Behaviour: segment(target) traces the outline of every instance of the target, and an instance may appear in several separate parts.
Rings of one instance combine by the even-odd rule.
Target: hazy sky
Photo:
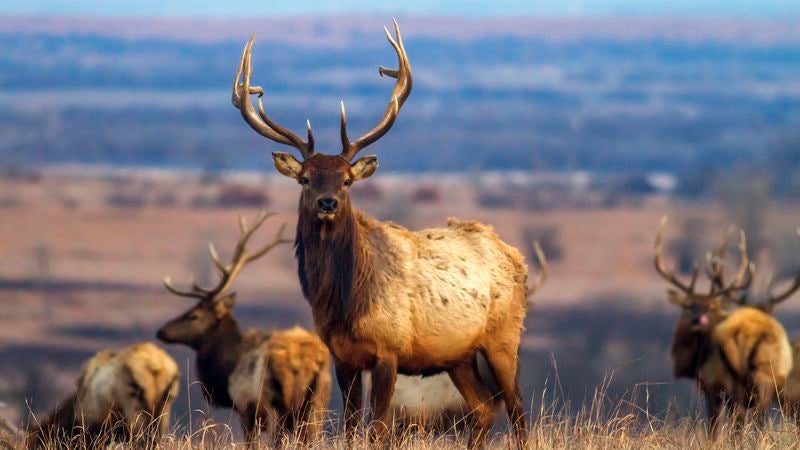
[[[59,14],[124,15],[207,16],[288,15],[315,13],[353,13],[464,15],[560,15],[584,16],[589,15],[647,15],[770,17],[800,16],[800,0],[481,0],[400,0],[386,1],[364,0],[329,0],[323,1],[301,0],[283,1],[263,0],[11,0],[1,0],[0,5],[0,14]]]

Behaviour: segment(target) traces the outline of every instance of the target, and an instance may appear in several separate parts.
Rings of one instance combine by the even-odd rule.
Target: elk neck
[[[317,330],[324,339],[335,331],[346,329],[347,324],[364,312],[368,306],[369,297],[367,293],[372,277],[372,269],[378,261],[373,261],[375,253],[371,247],[369,234],[378,231],[373,227],[368,226],[371,219],[361,212],[351,208],[349,201],[344,204],[335,221],[331,222],[318,220],[315,214],[306,213],[301,209],[299,216],[295,244],[295,252],[298,263],[298,274],[304,296],[311,306]]]
[[[674,368],[674,375],[677,377],[683,377],[697,379],[700,373],[700,369],[709,358],[714,350],[714,346],[712,340],[710,330],[695,330],[689,325],[679,324],[674,335],[672,349],[672,353]]]
[[[226,315],[207,333],[195,349],[197,353],[196,360],[196,365],[198,376],[204,387],[203,391],[204,397],[214,405],[221,407],[232,407],[233,403],[228,392],[228,378],[235,368],[242,352],[243,335],[237,322],[231,315]]]

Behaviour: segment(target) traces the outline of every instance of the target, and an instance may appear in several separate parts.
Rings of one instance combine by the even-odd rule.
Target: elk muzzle
[[[322,197],[317,200],[317,215],[319,219],[324,220],[332,220],[337,212],[339,206],[339,202],[336,198],[332,197]]]

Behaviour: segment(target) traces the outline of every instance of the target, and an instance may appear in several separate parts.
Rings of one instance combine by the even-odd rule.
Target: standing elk
[[[236,293],[227,292],[245,265],[263,256],[279,244],[291,242],[282,238],[283,226],[270,243],[252,254],[246,248],[248,240],[270,215],[261,213],[251,229],[240,217],[241,234],[229,266],[222,263],[213,245],[209,245],[211,257],[221,279],[215,287],[206,290],[193,281],[191,291],[182,291],[173,287],[168,276],[164,281],[165,286],[172,294],[199,300],[196,305],[161,328],[156,335],[164,343],[177,343],[189,346],[196,352],[196,367],[206,400],[214,406],[234,408],[240,416],[244,433],[251,445],[257,441],[262,431],[296,433],[304,442],[316,437],[322,426],[324,413],[330,396],[331,382],[328,350],[318,337],[299,327],[267,333],[256,330],[242,332],[233,314]]]
[[[311,126],[307,123],[307,141],[273,121],[266,113],[262,104],[263,88],[249,84],[252,72],[251,55],[254,37],[246,44],[234,81],[232,101],[250,127],[267,139],[296,148],[302,156],[302,162],[284,151],[271,153],[276,170],[301,185],[295,249],[302,292],[311,307],[316,329],[333,354],[337,380],[344,396],[346,429],[353,430],[361,421],[362,371],[370,371],[373,385],[371,395],[372,417],[379,439],[385,437],[389,409],[397,374],[424,375],[446,372],[473,411],[476,424],[470,437],[470,446],[483,442],[495,418],[491,392],[473,367],[477,351],[483,354],[500,389],[519,444],[525,443],[527,428],[517,376],[519,347],[526,313],[526,289],[527,271],[522,254],[499,239],[492,227],[473,221],[448,220],[447,227],[412,232],[392,222],[383,222],[353,208],[348,192],[353,183],[370,177],[379,165],[374,154],[352,161],[358,153],[381,138],[390,130],[412,89],[411,69],[396,20],[394,39],[387,29],[385,33],[398,58],[399,69],[379,68],[379,73],[397,80],[380,124],[353,142],[348,136],[345,110],[342,102],[340,131],[343,150],[338,154],[316,154]],[[257,110],[251,100],[251,94],[258,94]]]
[[[744,424],[747,411],[753,408],[761,419],[773,400],[782,387],[792,367],[792,355],[787,336],[781,324],[768,314],[756,308],[746,306],[735,308],[739,303],[736,294],[750,287],[755,267],[748,261],[745,234],[740,232],[740,267],[732,282],[724,285],[721,261],[711,265],[708,271],[712,285],[708,294],[694,292],[700,269],[696,265],[689,284],[681,282],[663,263],[663,232],[666,222],[666,216],[662,221],[655,240],[655,269],[675,287],[667,290],[668,300],[682,309],[672,342],[673,373],[675,377],[685,377],[695,380],[706,399],[712,432],[717,431],[724,406],[739,428]]]
[[[787,377],[783,388],[780,392],[781,407],[800,425],[800,364],[796,364],[800,359],[800,338],[796,338],[791,344],[794,364],[791,371]],[[796,293],[800,290],[800,270],[782,292],[776,293],[771,287],[772,282],[767,284],[771,286],[764,299],[752,303],[752,306],[761,310],[768,314],[772,315],[776,306],[792,297]],[[750,298],[743,293],[736,298],[737,303],[744,305],[751,302]],[[796,231],[799,238],[800,236],[800,227]]]
[[[140,343],[118,351],[101,351],[86,362],[76,384],[76,392],[61,403],[40,420],[34,419],[28,428],[26,439],[28,447],[69,447],[78,444],[72,440],[79,437],[82,443],[91,447],[99,447],[112,440],[120,440],[126,443],[146,439],[157,442],[168,429],[171,406],[178,392],[179,370],[177,364],[167,353],[151,343]]]

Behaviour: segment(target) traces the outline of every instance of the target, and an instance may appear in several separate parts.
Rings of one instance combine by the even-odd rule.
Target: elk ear
[[[685,302],[684,298],[683,298],[681,293],[673,289],[667,289],[667,300],[671,303],[677,306],[684,306]]]
[[[272,155],[275,168],[282,174],[290,178],[296,179],[298,178],[302,168],[302,164],[290,154],[283,152],[273,152]]]
[[[230,313],[230,312],[235,304],[235,300],[236,294],[232,293],[218,300],[214,305],[214,313],[218,320],[219,319]]]
[[[375,172],[378,167],[378,163],[377,156],[373,155],[368,155],[357,160],[351,164],[351,172],[354,180],[360,180],[368,178]]]

